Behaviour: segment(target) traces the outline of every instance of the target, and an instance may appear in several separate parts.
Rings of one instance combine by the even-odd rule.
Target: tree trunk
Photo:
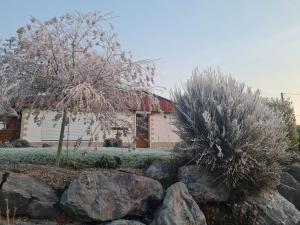
[[[60,132],[60,134],[58,146],[56,160],[55,165],[56,167],[60,167],[61,156],[62,154],[62,149],[64,136],[65,126],[67,116],[67,112],[65,109],[63,112],[61,127]]]

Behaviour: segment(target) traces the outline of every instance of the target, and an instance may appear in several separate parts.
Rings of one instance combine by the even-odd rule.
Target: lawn
[[[96,150],[91,148],[89,149],[79,149],[75,150],[73,149],[69,150],[63,149],[63,156],[62,165],[64,166],[76,168],[83,167],[93,167],[97,161],[101,160],[104,157],[110,158],[119,157],[122,163],[121,165],[124,166],[141,168],[152,161],[157,159],[166,160],[171,159],[171,151],[152,149],[140,149],[130,150],[127,148],[107,148],[103,147]],[[26,164],[49,165],[54,165],[56,154],[56,148],[0,148],[0,158],[1,164]]]

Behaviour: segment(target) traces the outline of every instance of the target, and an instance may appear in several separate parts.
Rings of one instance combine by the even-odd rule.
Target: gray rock
[[[179,182],[174,184],[167,189],[165,198],[164,199],[163,204],[155,216],[154,220],[151,225],[206,225],[206,220],[203,213],[188,191],[185,184]]]
[[[39,219],[55,219],[58,214],[58,211],[57,211],[53,202],[46,202],[34,201],[28,206],[27,210],[27,214],[32,218]]]
[[[288,201],[277,192],[278,191],[270,190],[268,191],[264,191],[259,194],[255,196],[248,196],[246,202],[250,203],[250,204],[255,206],[257,211],[257,224],[262,225],[300,225],[300,212],[296,209],[294,205]]]
[[[289,201],[294,204],[297,209],[300,210],[300,184],[293,176],[286,172],[284,172],[281,177],[281,183],[277,188],[280,194],[284,197]]]
[[[53,216],[54,206],[58,201],[58,199],[54,191],[48,186],[44,184],[38,182],[26,175],[13,173],[10,173],[7,180],[4,184],[0,193],[0,208],[1,212],[5,212],[7,203],[12,215],[16,207],[16,215],[23,215],[40,218],[50,218]],[[34,212],[31,210],[38,210],[38,206],[43,206],[43,209],[48,209],[44,211]],[[0,173],[0,177],[2,177],[2,173]]]
[[[132,220],[126,220],[120,219],[122,220],[117,220],[103,224],[106,225],[145,225],[145,224],[138,221]]]
[[[159,182],[149,178],[119,171],[111,171],[107,171],[93,172],[87,173],[81,176],[70,184],[69,188],[64,193],[60,202],[63,208],[69,213],[80,218],[83,221],[102,221],[102,222],[119,219],[129,215],[144,215],[148,209],[150,203],[152,206],[159,203],[163,197],[163,188]]]
[[[290,173],[300,184],[300,162],[298,162],[296,163],[291,166],[290,167],[288,171],[288,173]]]
[[[208,174],[201,170],[201,167],[197,166],[187,166],[179,168],[178,173],[178,180],[186,185],[191,195],[192,195],[196,202],[203,204],[215,202],[222,202],[227,201],[230,195],[230,191],[223,185],[219,185],[215,183],[213,179]]]
[[[145,172],[145,176],[153,178],[153,179],[162,180],[170,178],[170,175],[171,169],[169,164],[163,161],[156,160],[158,161],[154,161]]]

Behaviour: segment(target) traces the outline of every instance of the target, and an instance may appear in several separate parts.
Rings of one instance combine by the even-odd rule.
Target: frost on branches
[[[10,82],[7,76],[4,76],[2,71],[0,69],[0,119],[1,121],[5,121],[8,117],[18,117],[18,115],[16,111],[11,107],[10,103],[9,94],[11,90],[15,88],[16,84],[12,82]],[[0,68],[1,69],[4,67],[2,66]]]
[[[90,125],[97,124],[91,132],[91,136],[97,136],[98,131],[109,131],[111,127],[127,121],[118,121],[117,112],[133,109],[142,110],[146,107],[158,107],[157,99],[151,94],[155,69],[153,61],[147,60],[135,61],[130,53],[123,51],[110,22],[110,15],[103,15],[97,12],[84,14],[75,13],[53,18],[47,21],[41,21],[32,17],[30,22],[17,30],[17,35],[5,41],[0,47],[0,75],[7,78],[9,85],[16,86],[9,91],[9,96],[15,99],[18,107],[30,104],[33,109],[37,109],[36,114],[38,115],[40,110],[52,110],[58,112],[58,118],[62,117],[62,123],[59,147],[59,151],[63,137],[65,121],[68,121],[67,116],[74,118],[79,114],[92,115],[86,120]],[[143,106],[144,98],[147,98],[147,106]]]
[[[176,111],[178,133],[182,139],[185,147],[178,152],[188,158],[193,162],[208,168],[215,176],[217,182],[223,182],[230,188],[260,188],[276,185],[279,180],[281,170],[279,161],[285,157],[285,151],[289,146],[289,142],[287,138],[287,132],[282,115],[268,107],[258,91],[253,92],[250,88],[246,87],[243,83],[239,83],[231,77],[223,76],[220,72],[209,69],[202,72],[195,70],[192,77],[181,88],[177,88],[173,93]]]
[[[270,99],[266,99],[266,104],[276,112],[281,113],[285,122],[286,127],[287,125],[288,137],[290,141],[290,149],[294,151],[299,151],[299,135],[297,131],[296,120],[296,119],[292,102],[290,99],[279,100],[279,99],[272,98]]]
[[[1,76],[9,77],[11,84],[17,84],[14,89],[10,91],[12,96],[17,97],[18,107],[30,103],[33,109],[53,110],[59,112],[67,112],[73,116],[80,113],[89,113],[93,116],[88,120],[92,124],[97,122],[97,129],[107,131],[117,122],[116,113],[120,111],[125,111],[132,108],[143,109],[142,99],[147,97],[150,106],[157,107],[157,99],[151,95],[155,70],[154,63],[149,60],[135,61],[129,52],[123,51],[110,22],[110,15],[103,15],[96,12],[84,14],[78,13],[69,14],[46,21],[41,21],[32,17],[30,22],[17,30],[17,35],[5,41],[2,45],[0,54]]]

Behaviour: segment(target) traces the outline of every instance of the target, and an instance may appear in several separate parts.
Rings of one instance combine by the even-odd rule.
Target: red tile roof
[[[172,101],[168,99],[158,95],[155,95],[154,93],[154,97],[157,98],[158,104],[159,102],[159,108],[156,103],[156,105],[152,106],[154,104],[150,104],[150,97],[147,95],[143,96],[142,98],[142,102],[139,107],[135,106],[129,107],[130,109],[135,111],[158,112],[170,113],[174,112],[174,106]],[[32,97],[29,97],[25,99],[25,104],[23,104],[28,106],[32,104],[34,100]],[[14,102],[17,103],[17,102],[18,101]]]

